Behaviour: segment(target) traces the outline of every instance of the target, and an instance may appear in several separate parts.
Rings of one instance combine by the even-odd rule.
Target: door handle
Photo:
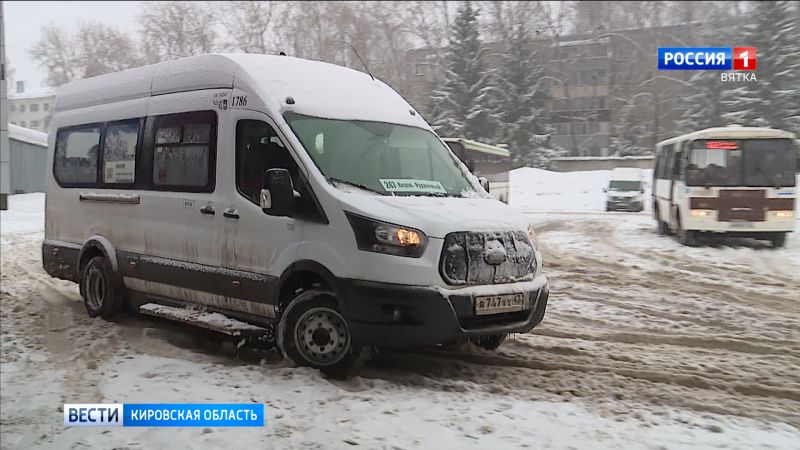
[[[215,210],[209,205],[205,206],[200,209],[201,214],[210,215],[215,215]]]
[[[235,219],[239,219],[240,217],[237,210],[234,208],[228,208],[224,210],[223,215],[224,217],[229,218]]]

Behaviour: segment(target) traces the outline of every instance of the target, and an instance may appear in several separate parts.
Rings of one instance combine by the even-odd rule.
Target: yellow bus
[[[697,245],[703,236],[717,236],[746,237],[770,240],[774,248],[784,246],[787,233],[793,231],[796,218],[796,169],[797,160],[793,133],[767,128],[729,126],[700,130],[657,143],[652,196],[654,217],[660,234],[676,234],[683,245]]]
[[[502,202],[509,203],[510,199],[509,171],[511,170],[511,159],[510,152],[507,148],[486,144],[463,138],[443,138],[443,140],[475,176],[487,178],[489,185],[489,193]]]

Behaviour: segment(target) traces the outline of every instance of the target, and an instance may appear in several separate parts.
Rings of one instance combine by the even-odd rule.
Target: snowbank
[[[570,172],[556,172],[532,168],[520,168],[510,172],[511,194],[511,204],[525,212],[550,211],[554,212],[605,211],[606,194],[602,191],[608,184],[611,174],[610,170]],[[642,170],[646,184],[644,198],[649,199],[652,176],[652,170]],[[645,202],[647,210],[650,202]]]
[[[14,194],[8,197],[9,207],[8,211],[0,211],[0,232],[4,235],[8,233],[25,233],[43,231],[44,227],[44,207],[45,193]]]

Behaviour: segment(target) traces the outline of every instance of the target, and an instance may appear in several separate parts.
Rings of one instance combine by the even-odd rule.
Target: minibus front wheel
[[[290,304],[281,317],[278,328],[278,344],[282,352],[297,365],[311,367],[319,370],[328,376],[336,378],[346,377],[356,372],[368,356],[368,349],[353,341],[347,322],[339,311],[338,303],[333,292],[313,288],[298,295]]]

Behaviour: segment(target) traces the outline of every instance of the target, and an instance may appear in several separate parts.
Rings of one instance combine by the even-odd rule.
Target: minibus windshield
[[[462,197],[475,190],[460,167],[459,163],[433,133],[416,127],[369,121],[328,119],[286,112],[285,118],[295,134],[322,173],[335,185],[349,185],[386,195],[417,195]]]
[[[690,186],[734,186],[773,187],[794,186],[796,181],[794,173],[796,158],[790,139],[740,139],[738,140],[701,140],[695,141],[687,162],[686,184]]]

